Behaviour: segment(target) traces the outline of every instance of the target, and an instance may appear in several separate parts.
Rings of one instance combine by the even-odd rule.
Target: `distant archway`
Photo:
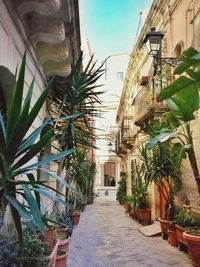
[[[108,186],[115,187],[116,185],[116,162],[106,162],[104,165],[104,186]]]

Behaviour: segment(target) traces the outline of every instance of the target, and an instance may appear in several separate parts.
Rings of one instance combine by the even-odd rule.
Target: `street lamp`
[[[163,62],[168,64],[174,67],[176,67],[177,63],[178,63],[178,59],[174,57],[163,57],[161,56],[162,44],[162,40],[164,36],[164,35],[162,32],[158,31],[157,32],[155,27],[152,27],[148,33],[147,33],[143,42],[147,47],[148,54],[154,58],[154,75],[158,74],[157,73],[157,67],[158,63],[162,63]]]
[[[152,58],[153,56],[153,64],[154,70],[152,79],[153,87],[153,97],[155,93],[155,85],[154,78],[157,74],[158,70],[159,67],[160,81],[160,90],[162,90],[162,63],[166,63],[171,66],[176,67],[179,60],[177,58],[173,57],[162,57],[161,50],[162,52],[162,40],[164,36],[164,35],[162,32],[158,31],[157,32],[155,27],[152,27],[148,33],[147,33],[143,42],[146,45],[148,53]]]
[[[163,33],[159,31],[154,31],[157,29],[154,27],[152,27],[148,33],[147,33],[143,43],[145,43],[147,47],[148,54],[154,57],[160,57],[161,55],[161,48],[162,40],[164,36],[164,34]]]

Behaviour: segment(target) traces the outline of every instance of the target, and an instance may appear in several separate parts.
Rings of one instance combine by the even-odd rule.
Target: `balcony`
[[[133,116],[124,116],[124,118],[122,122],[121,129],[121,135],[122,143],[125,148],[130,149],[133,147],[135,139],[134,128],[134,123]]]
[[[124,146],[122,142],[121,131],[120,129],[118,132],[118,133],[115,144],[115,151],[118,156],[121,157],[127,153],[127,150]]]
[[[136,114],[135,119],[135,125],[139,126],[144,131],[153,120],[159,120],[164,112],[170,111],[167,105],[163,102],[157,102],[155,96],[154,98],[151,90],[146,88],[147,87],[143,87],[135,98],[134,102]]]
[[[133,116],[124,116],[124,118],[122,122],[121,127],[118,133],[118,135],[116,141],[116,148],[115,148],[117,156],[122,156],[126,154],[128,151],[128,150],[133,148],[135,140],[134,127],[135,129],[134,123]]]

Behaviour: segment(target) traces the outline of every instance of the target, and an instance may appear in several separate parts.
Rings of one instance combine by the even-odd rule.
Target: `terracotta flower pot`
[[[70,236],[69,238],[67,229],[61,228],[63,229],[56,229],[56,231],[55,232],[57,237],[59,241],[59,243],[58,247],[62,249],[66,249],[67,250],[69,246],[70,240]]]
[[[71,217],[74,225],[78,225],[78,224],[80,220],[80,212],[79,211],[75,211],[75,213],[74,211]]]
[[[56,236],[53,228],[52,227],[48,227],[46,231],[46,232],[45,236],[41,238],[42,242],[45,242],[51,250],[52,247],[53,248],[54,245],[56,240]]]
[[[186,229],[178,224],[175,224],[176,231],[177,233],[178,245],[180,250],[186,250],[187,248],[187,243],[184,237],[183,238],[183,233],[185,230]]]
[[[160,223],[162,235],[163,240],[164,239],[168,239],[168,231],[170,224],[171,223],[167,220],[165,220],[158,218],[158,219]]]
[[[200,236],[196,236],[188,233],[184,231],[183,236],[185,239],[188,245],[189,254],[190,254],[193,261],[197,267],[200,267]]]
[[[149,224],[151,224],[151,210],[146,208],[147,209],[138,209],[137,211],[138,221],[144,225]]]
[[[178,246],[178,240],[176,230],[172,230],[168,229],[169,239],[169,241],[170,245],[175,247]]]
[[[55,267],[66,267],[67,265],[68,251],[69,250],[59,250],[59,249],[58,247],[58,252],[61,251],[63,252],[63,255],[57,255],[56,260],[56,262]]]
[[[51,253],[50,256],[47,257],[47,264],[46,262],[45,267],[55,267],[56,265],[57,251],[59,242],[57,241],[55,244]]]

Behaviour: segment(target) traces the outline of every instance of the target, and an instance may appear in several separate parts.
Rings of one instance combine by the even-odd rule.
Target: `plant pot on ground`
[[[66,267],[67,265],[68,250],[63,249],[59,248],[59,245],[58,247],[56,259],[56,262],[55,267]]]
[[[151,209],[145,208],[141,209],[138,209],[137,212],[138,220],[141,224],[146,225],[150,225],[151,223]]]
[[[59,246],[58,244],[59,249],[63,249],[68,250],[69,245],[70,241],[70,238],[68,233],[68,229],[56,229],[55,232],[55,234],[57,238],[58,241],[59,239]]]
[[[174,219],[176,231],[177,232],[178,244],[179,249],[185,251],[187,250],[187,243],[184,237],[183,236],[183,232],[187,229],[185,228],[190,227],[194,225],[195,223],[195,219],[191,212],[189,212],[184,208],[178,208],[176,212],[175,219]]]
[[[44,236],[40,237],[41,241],[47,244],[48,247],[51,248],[54,246],[56,239],[55,230],[52,226],[48,226],[46,230],[46,234]]]
[[[141,224],[146,225],[151,224],[151,211],[147,206],[147,202],[148,190],[147,192],[148,187],[148,183],[144,182],[142,183],[135,184],[134,188],[135,200],[135,206],[137,209],[137,219]]]
[[[168,229],[168,236],[169,234],[168,242],[169,242],[171,246],[177,247],[178,246],[178,242],[177,233],[175,227],[173,228],[175,229]]]
[[[56,256],[57,254],[58,242],[54,243],[54,246],[50,249],[47,244],[43,242],[35,235],[34,235],[32,231],[27,228],[23,230],[23,238],[24,240],[23,245],[20,249],[20,255],[19,260],[22,265],[26,267],[41,267],[46,266],[50,267],[55,265]]]
[[[189,253],[191,257],[193,262],[194,262],[195,266],[200,267],[200,228],[196,227],[197,228],[191,228],[190,230],[186,230],[183,234],[183,236],[186,241],[188,245],[188,247]]]
[[[75,226],[79,224],[80,218],[81,213],[80,212],[76,210],[75,212],[74,210],[71,216],[73,222],[73,226],[74,224]]]
[[[162,238],[167,240],[168,238],[168,232],[170,224],[171,223],[167,220],[163,220],[165,219],[158,218],[158,219],[160,223],[161,230]]]

